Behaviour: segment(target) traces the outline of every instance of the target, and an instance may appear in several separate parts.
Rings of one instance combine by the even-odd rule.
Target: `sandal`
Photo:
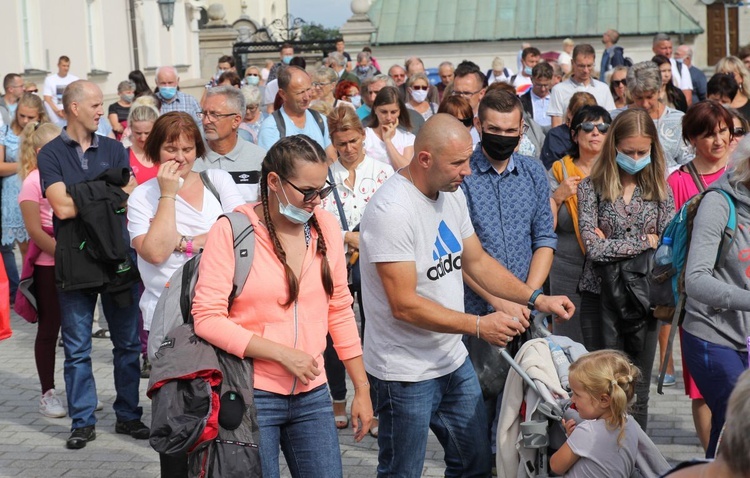
[[[346,429],[349,425],[349,419],[346,413],[346,404],[347,402],[345,398],[344,400],[333,400],[334,417],[337,430],[338,429]],[[337,413],[337,405],[343,405],[343,414],[339,415],[335,413]]]
[[[378,420],[375,418],[373,418],[373,425],[370,426],[369,433],[372,437],[377,439],[378,437],[378,433],[379,429],[378,424]]]
[[[110,333],[108,329],[99,329],[99,330],[93,333],[92,336],[94,338],[110,338]]]

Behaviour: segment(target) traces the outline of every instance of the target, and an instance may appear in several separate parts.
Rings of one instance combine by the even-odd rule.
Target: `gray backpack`
[[[148,347],[148,355],[151,362],[155,360],[157,352],[167,334],[181,324],[193,322],[191,311],[201,254],[197,254],[174,272],[161,295],[156,305],[149,334]],[[245,213],[234,212],[223,215],[231,222],[234,240],[235,261],[233,287],[229,299],[230,308],[234,298],[241,293],[252,265],[255,243],[255,237],[252,225]]]

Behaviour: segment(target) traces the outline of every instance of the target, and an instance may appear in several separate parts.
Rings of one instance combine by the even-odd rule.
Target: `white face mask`
[[[277,199],[279,202],[279,212],[292,223],[301,225],[307,223],[313,215],[313,212],[309,212],[306,210],[293,205],[290,202],[282,186],[281,190],[288,202],[285,206],[276,192]]]
[[[414,100],[415,101],[419,103],[423,102],[427,99],[428,91],[426,90],[411,90],[411,95]]]
[[[361,105],[361,96],[359,95],[355,95],[350,97],[351,103],[356,107],[362,106]]]

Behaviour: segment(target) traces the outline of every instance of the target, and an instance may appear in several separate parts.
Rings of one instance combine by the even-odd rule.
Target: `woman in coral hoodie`
[[[358,332],[351,306],[352,300],[347,284],[346,262],[338,222],[333,215],[317,207],[333,188],[327,181],[327,165],[325,151],[306,135],[284,137],[269,150],[263,162],[260,186],[262,203],[241,206],[235,210],[246,213],[255,229],[256,243],[252,267],[245,287],[229,309],[228,302],[233,280],[233,237],[229,221],[221,218],[210,230],[201,262],[193,306],[196,334],[218,347],[240,357],[253,357],[255,400],[260,431],[260,453],[264,477],[279,477],[278,451],[280,446],[293,476],[343,476],[338,440],[324,368],[323,353],[329,332],[354,385],[355,395],[352,405],[352,419],[356,440],[360,440],[368,430],[373,414]]]

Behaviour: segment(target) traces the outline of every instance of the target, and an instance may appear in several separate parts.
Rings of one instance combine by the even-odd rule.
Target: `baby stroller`
[[[567,338],[537,331],[537,335],[547,336],[526,341],[513,358],[504,350],[500,352],[511,368],[506,380],[497,432],[497,476],[508,478],[540,478],[552,476],[549,469],[549,457],[562,446],[566,439],[562,418],[580,420],[578,414],[571,406],[569,397],[568,366],[587,351],[583,346]],[[630,478],[659,476],[669,470],[670,466],[647,435],[640,430],[636,467]]]

